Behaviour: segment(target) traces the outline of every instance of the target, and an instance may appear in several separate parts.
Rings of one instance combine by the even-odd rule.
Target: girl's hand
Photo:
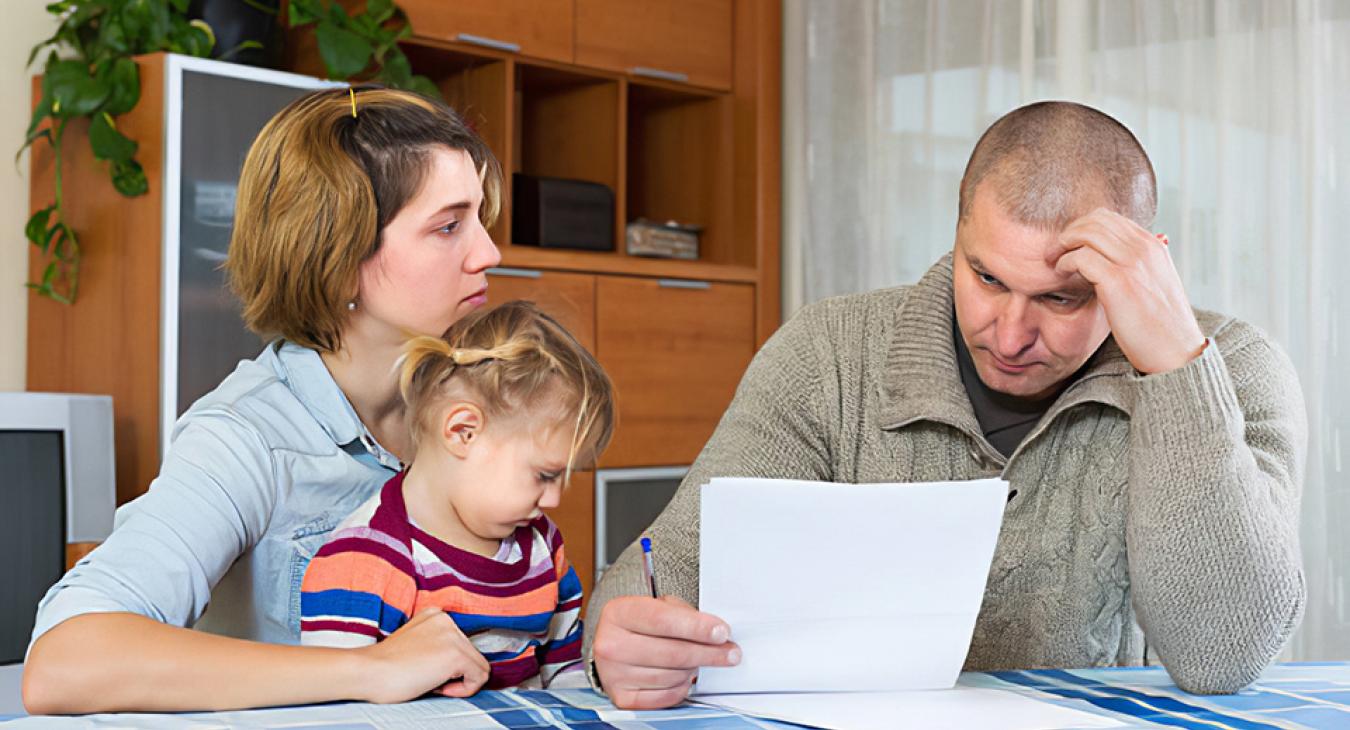
[[[369,664],[369,683],[361,700],[377,703],[396,703],[415,699],[433,690],[450,697],[467,697],[477,692],[488,680],[490,671],[489,663],[443,610],[428,608],[417,613],[413,619],[382,641],[356,650],[363,653]]]

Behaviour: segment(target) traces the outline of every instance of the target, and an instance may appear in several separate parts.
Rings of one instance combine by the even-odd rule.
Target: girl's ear
[[[466,458],[471,448],[481,437],[484,424],[484,414],[480,408],[470,403],[455,403],[446,413],[442,423],[441,436],[445,448],[458,458]]]

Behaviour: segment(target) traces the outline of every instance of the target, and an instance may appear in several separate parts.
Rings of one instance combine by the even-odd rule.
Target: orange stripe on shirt
[[[417,592],[414,578],[376,555],[352,551],[317,557],[312,560],[302,582],[302,591],[312,593],[333,589],[360,591],[380,596],[383,601],[406,615],[411,616]]]
[[[453,612],[510,617],[531,615],[556,610],[558,598],[558,586],[556,582],[550,582],[528,592],[506,597],[487,596],[473,593],[460,586],[454,585],[432,591],[419,590],[417,596],[417,610],[432,606]]]

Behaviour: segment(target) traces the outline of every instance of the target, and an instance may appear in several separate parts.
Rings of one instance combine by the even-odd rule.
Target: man
[[[661,601],[647,597],[636,550],[630,549],[606,574],[590,603],[586,652],[595,680],[622,707],[661,707],[683,699],[699,666],[735,665],[741,656],[724,621],[689,607],[697,603],[699,487],[713,476],[757,476],[851,482],[958,480],[1001,475],[1011,483],[1007,509],[967,661],[967,669],[1135,665],[1159,659],[1182,689],[1202,693],[1232,693],[1250,683],[1282,647],[1301,619],[1305,593],[1296,528],[1306,445],[1306,417],[1297,378],[1286,356],[1257,329],[1239,320],[1191,309],[1163,239],[1148,231],[1156,212],[1156,182],[1146,153],[1127,129],[1105,114],[1077,104],[1050,101],[1021,108],[998,120],[976,144],[961,184],[956,246],[915,285],[827,300],[806,308],[772,337],[748,369],[730,408],[673,500],[649,531],[660,552]],[[810,575],[783,593],[810,589]],[[883,516],[862,528],[886,529]]]

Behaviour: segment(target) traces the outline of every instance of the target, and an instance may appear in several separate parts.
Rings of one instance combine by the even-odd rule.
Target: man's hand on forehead
[[[1080,276],[1091,284],[1104,309],[1113,334],[1122,351],[1136,369],[1145,374],[1166,372],[1184,366],[1204,351],[1205,342],[1169,253],[1165,240],[1114,211],[1100,208],[1070,223],[1046,253],[1047,263],[1063,276]]]

